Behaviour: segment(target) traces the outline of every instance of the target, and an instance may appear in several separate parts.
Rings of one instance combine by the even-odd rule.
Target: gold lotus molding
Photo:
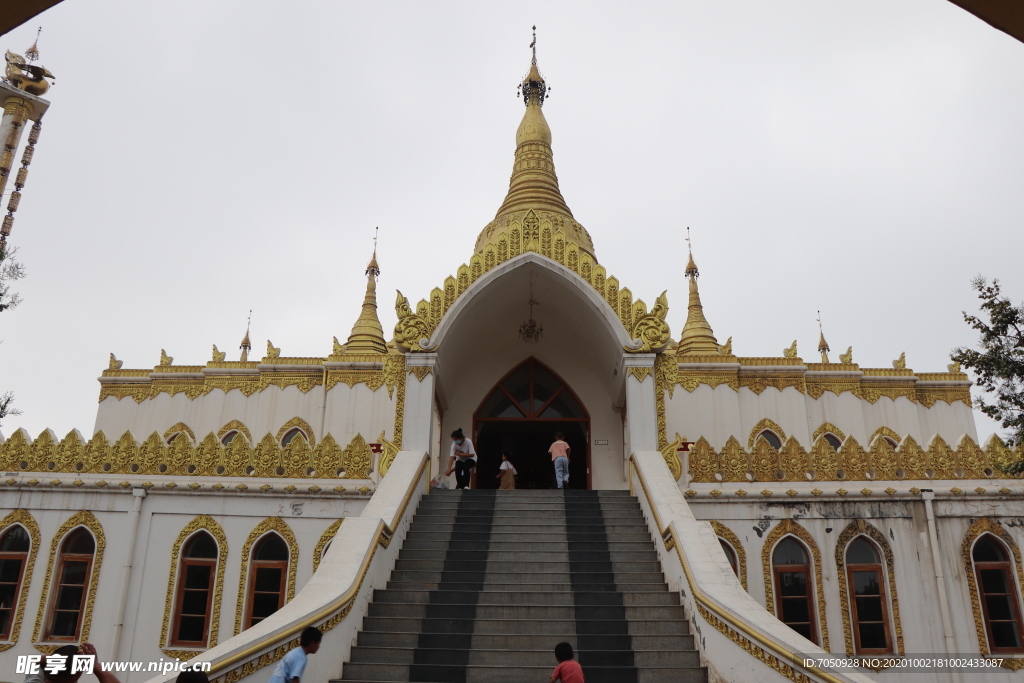
[[[79,639],[82,643],[87,641],[90,631],[105,546],[105,536],[99,522],[90,511],[79,511],[66,520],[56,532],[51,543],[50,555],[44,580],[44,595],[54,595],[52,577],[60,544],[73,529],[80,526],[86,528],[92,533],[95,543],[94,557],[85,606],[83,611]],[[33,634],[33,644],[36,649],[47,654],[51,654],[63,643],[51,644],[40,643],[40,635],[42,628],[42,623],[49,606],[48,599],[40,602]]]
[[[85,443],[74,430],[58,443],[47,429],[35,441],[29,441],[21,429],[0,445],[0,468],[9,472],[38,472],[46,474],[75,474],[207,477],[211,476],[240,477],[318,479],[343,478],[366,478],[372,466],[372,450],[358,433],[344,449],[336,443],[332,435],[325,435],[313,448],[303,439],[294,439],[282,449],[279,439],[268,433],[256,444],[250,445],[249,431],[241,422],[233,421],[220,430],[222,435],[235,429],[247,437],[234,439],[225,447],[212,432],[194,445],[187,439],[176,439],[168,446],[159,433],[154,432],[139,445],[130,432],[125,432],[112,444],[101,430]],[[404,382],[399,385],[399,398],[396,407],[394,440],[388,446],[400,450],[405,387]]]
[[[835,556],[838,573],[839,588],[846,652],[849,657],[855,656],[855,648],[851,618],[852,612],[845,566],[846,552],[851,542],[858,536],[864,536],[872,540],[874,544],[882,549],[887,577],[888,596],[891,607],[891,618],[896,641],[897,651],[900,656],[905,655],[902,626],[900,616],[892,550],[885,536],[874,526],[862,519],[858,519],[847,525],[837,538]]]
[[[413,366],[409,368],[409,372],[415,376],[418,381],[422,382],[427,375],[433,374],[433,366]]]
[[[1018,478],[1003,471],[1002,467],[1024,458],[1024,449],[1015,451],[993,436],[983,450],[969,437],[964,436],[954,450],[939,435],[933,438],[927,449],[922,449],[910,435],[894,450],[886,439],[873,439],[870,450],[863,449],[854,437],[847,437],[838,452],[820,435],[808,451],[792,437],[785,440],[781,449],[777,451],[763,440],[758,440],[753,449],[746,451],[734,437],[730,437],[722,449],[715,452],[705,437],[700,437],[688,451],[688,469],[692,483],[750,482],[785,481],[797,482],[818,481],[862,481],[1008,479]]]
[[[951,404],[958,401],[972,407],[968,377],[963,373],[915,373],[911,370],[863,369],[853,364],[805,364],[800,358],[738,357],[729,355],[709,356],[678,356],[672,351],[660,354],[680,363],[672,368],[664,367],[664,384],[672,397],[675,386],[681,386],[691,393],[701,384],[714,388],[723,384],[736,391],[744,386],[759,395],[767,388],[783,389],[791,387],[818,400],[826,391],[838,395],[848,391],[872,404],[885,397],[895,400],[901,396],[930,408],[939,400]],[[825,374],[806,374],[809,370],[816,372],[836,372],[832,376]],[[717,369],[714,364],[724,366]]]
[[[209,515],[199,515],[189,522],[181,531],[172,547],[164,616],[160,638],[162,652],[166,655],[184,660],[190,659],[217,644],[220,624],[220,613],[223,595],[223,584],[228,548],[227,537],[221,526]],[[181,574],[179,564],[181,549],[188,539],[198,533],[207,532],[214,540],[218,548],[218,556],[211,611],[208,640],[206,648],[191,650],[169,649],[169,634],[177,582],[184,578]]]
[[[748,591],[747,579],[746,554],[742,543],[739,538],[733,531],[723,524],[716,520],[710,520],[711,525],[717,535],[728,543],[736,554],[739,572],[738,578],[744,590]]]
[[[386,384],[390,398],[396,383],[394,367],[400,361],[404,367],[404,354],[393,352],[386,355],[346,355],[323,358],[267,358],[276,369],[260,368],[259,362],[240,362],[212,361],[203,366],[157,366],[154,370],[138,369],[105,369],[101,377],[100,402],[111,396],[118,400],[129,396],[139,404],[162,393],[172,395],[185,394],[191,401],[219,389],[226,393],[237,389],[247,396],[264,391],[273,386],[283,390],[289,386],[295,386],[304,394],[319,386],[324,386],[327,391],[342,382],[350,387],[365,383],[373,392]],[[204,370],[214,371],[218,369],[248,370],[250,374],[205,374]],[[336,361],[362,364],[368,367],[325,367],[325,363]],[[297,368],[280,371],[278,367],[292,365]],[[311,370],[307,366],[324,366],[323,369]]]
[[[790,535],[795,537],[811,550],[813,559],[814,583],[816,591],[818,619],[818,625],[821,636],[821,646],[826,652],[830,652],[823,585],[824,580],[822,572],[821,556],[818,547],[810,533],[798,523],[791,519],[783,519],[767,535],[762,550],[763,575],[765,587],[766,608],[772,615],[776,614],[774,599],[774,590],[771,567],[771,556],[776,544],[786,536]]]
[[[13,526],[18,525],[25,529],[30,538],[30,549],[24,569],[22,574],[23,578],[9,638],[4,642],[0,644],[0,653],[11,648],[17,643],[19,636],[35,563],[41,539],[38,525],[30,513],[23,509],[17,509],[0,520],[0,538]]]
[[[312,428],[306,421],[299,417],[295,417],[283,424],[276,434],[276,439],[280,444],[282,439],[291,429],[296,428],[300,429],[305,436],[310,448],[315,447],[316,442],[316,438]]]
[[[287,523],[279,517],[268,517],[255,527],[246,540],[242,549],[242,553],[238,595],[235,618],[234,635],[238,635],[242,630],[243,615],[247,593],[247,577],[251,550],[256,541],[271,532],[277,533],[284,541],[289,548],[288,572],[285,605],[294,597],[299,548],[293,532]]]
[[[503,231],[485,245],[482,252],[473,255],[468,264],[461,264],[454,276],[448,276],[441,287],[434,287],[427,299],[419,300],[414,311],[405,296],[398,292],[396,302],[397,322],[394,333],[395,344],[414,352],[431,351],[420,344],[431,336],[445,314],[459,297],[480,277],[497,266],[526,252],[535,252],[551,259],[580,276],[600,294],[618,316],[630,339],[642,340],[639,348],[624,348],[628,352],[647,352],[666,346],[670,337],[670,330],[666,320],[668,305],[666,294],[660,295],[650,313],[642,300],[634,301],[629,288],[620,288],[618,280],[610,275],[583,249],[560,229],[555,229],[548,221],[541,221],[538,239],[524,238],[519,223],[515,221],[507,231]],[[525,223],[539,221],[531,209],[524,218]]]
[[[627,369],[627,374],[637,379],[637,381],[642,383],[646,378],[652,374],[654,370],[653,367],[631,367]]]
[[[996,537],[1002,544],[1010,549],[1017,576],[1017,598],[1019,601],[1019,592],[1024,583],[1024,571],[1019,548],[1011,536],[998,521],[988,518],[982,518],[975,521],[967,531],[961,549],[961,555],[968,583],[968,588],[980,651],[982,655],[992,656],[988,641],[979,599],[979,593],[971,555],[974,543],[981,535],[990,534]],[[1004,658],[1002,666],[1015,671],[1024,667],[1024,659]]]

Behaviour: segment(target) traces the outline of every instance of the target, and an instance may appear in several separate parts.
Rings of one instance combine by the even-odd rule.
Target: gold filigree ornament
[[[642,301],[636,301],[633,318],[636,321],[631,331],[634,344],[639,339],[639,346],[624,346],[625,351],[633,353],[647,353],[660,351],[669,343],[671,332],[666,320],[669,308],[666,290],[657,298],[654,306],[648,314]]]
[[[0,522],[0,538],[14,526],[20,526],[26,531],[30,540],[30,547],[23,575],[23,581],[20,592],[16,597],[16,603],[6,607],[14,607],[10,633],[5,642],[0,643],[0,653],[13,647],[18,641],[26,604],[31,585],[32,576],[41,540],[39,528],[35,520],[27,510],[17,509],[4,517]]]
[[[896,650],[901,657],[905,654],[894,563],[892,550],[884,534],[865,520],[860,519],[849,523],[839,535],[836,542],[835,559],[838,572],[840,601],[841,605],[845,647],[847,656],[855,656],[855,648],[853,635],[851,598],[845,566],[846,552],[851,542],[858,536],[865,536],[873,541],[874,545],[881,549],[884,559],[886,574],[886,585],[891,611],[890,619],[896,641]]]
[[[752,450],[758,435],[765,430],[769,430],[775,433],[779,438],[780,442],[784,442],[786,439],[785,431],[775,422],[765,417],[757,423],[751,431],[748,440],[748,450]]]
[[[807,530],[792,519],[783,519],[767,534],[762,550],[762,565],[767,610],[772,614],[776,613],[771,559],[775,546],[786,536],[794,536],[806,547],[810,549],[813,559],[813,582],[815,586],[817,600],[818,624],[821,636],[821,646],[826,652],[830,651],[826,614],[821,557],[818,547],[813,538]]]
[[[345,471],[341,478],[348,479],[368,479],[372,466],[373,451],[358,432],[341,454],[341,468]]]
[[[268,517],[257,525],[249,535],[242,548],[241,566],[238,595],[235,618],[234,634],[238,635],[242,629],[243,614],[248,592],[247,574],[249,567],[251,549],[258,540],[269,533],[277,533],[284,541],[289,549],[288,570],[285,603],[290,602],[294,596],[299,548],[293,532],[287,523],[279,517]]]
[[[674,479],[678,481],[682,475],[683,471],[683,466],[678,454],[678,450],[684,440],[676,433],[676,439],[672,442],[667,444],[661,448],[661,453],[667,464]]]
[[[95,545],[92,568],[83,608],[79,639],[84,643],[89,637],[103,557],[106,544],[104,532],[99,522],[91,512],[82,510],[74,514],[59,527],[52,540],[49,560],[44,580],[44,595],[51,595],[57,589],[53,582],[53,574],[60,545],[69,533],[77,527],[84,527],[93,535]],[[50,654],[64,643],[41,643],[40,638],[43,620],[47,611],[47,604],[45,600],[40,603],[33,633],[33,645],[39,651]]]
[[[434,330],[426,316],[413,312],[406,297],[399,290],[396,301],[396,313],[398,320],[395,327],[394,336],[395,343],[403,348],[415,352],[428,350],[420,343],[427,341]]]
[[[276,435],[276,440],[280,443],[285,435],[290,431],[295,428],[299,429],[304,436],[310,447],[316,446],[316,439],[312,427],[306,421],[301,418],[296,416],[291,419],[281,426]]]
[[[171,624],[176,582],[184,580],[184,576],[179,570],[179,563],[182,548],[189,539],[199,533],[206,533],[213,538],[218,550],[216,571],[212,601],[207,648],[215,646],[218,640],[225,568],[228,551],[228,542],[222,527],[209,515],[199,515],[192,520],[182,529],[172,547],[168,582],[160,640],[162,650],[164,654],[186,660],[200,654],[205,648],[191,650],[169,649],[170,642],[169,635]]]
[[[385,475],[400,450],[399,446],[393,442],[386,439],[383,430],[376,441],[381,444],[381,454],[378,464],[378,470],[381,477]]]

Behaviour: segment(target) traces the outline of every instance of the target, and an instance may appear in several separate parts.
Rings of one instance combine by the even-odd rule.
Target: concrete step
[[[413,618],[424,618],[429,617],[451,619],[498,619],[543,620],[553,619],[574,620],[579,618],[594,619],[667,619],[684,619],[682,607],[677,605],[665,605],[636,607],[630,606],[554,606],[538,604],[528,605],[478,604],[474,605],[456,604],[432,606],[429,614],[427,604],[370,602],[368,615],[373,616],[387,616]]]
[[[571,512],[603,512],[609,515],[613,515],[623,511],[631,513],[642,511],[638,501],[632,500],[612,500],[574,503],[559,501],[548,502],[540,500],[532,501],[515,500],[481,501],[432,500],[428,498],[419,507],[419,511],[434,510],[460,510],[469,512],[491,510],[504,512],[534,510],[554,511],[562,513]]]
[[[521,566],[519,571],[505,573],[497,572],[487,574],[484,578],[484,586],[504,585],[513,586],[520,584],[533,585],[534,583],[545,584],[564,582],[571,583],[570,571],[535,571],[523,572]],[[613,576],[616,585],[647,584],[665,586],[664,577],[658,564],[656,570],[635,572],[625,571],[614,571]],[[442,578],[443,566],[431,569],[409,569],[397,568],[392,572],[391,582],[414,582],[439,583]],[[607,572],[577,572],[573,577],[579,585],[609,585]],[[444,577],[446,581],[457,585],[461,582],[480,582],[480,575],[478,571],[469,572],[447,571]]]
[[[548,680],[556,663],[552,653],[550,665],[530,667],[520,666],[505,666],[421,665],[413,666],[394,664],[346,664],[342,681],[349,683],[371,683],[397,681],[409,683],[523,683]],[[583,666],[586,683],[686,683],[707,683],[707,673],[705,668],[680,669],[675,667],[653,668]]]
[[[564,639],[580,630],[597,635],[612,635],[606,621],[598,620],[590,622],[573,618],[562,619],[552,618],[541,621],[532,620],[479,618],[474,622],[461,619],[424,619],[420,617],[388,616],[364,616],[363,631],[390,633],[402,632],[457,633],[465,634],[514,635],[529,633],[533,635],[548,635]],[[632,637],[689,635],[689,623],[682,619],[657,620],[641,617],[628,621],[627,630]]]
[[[428,499],[436,497],[463,498],[528,498],[532,497],[541,498],[575,498],[579,499],[634,498],[627,489],[611,490],[584,490],[532,489],[498,490],[453,489],[445,490],[431,489]]]
[[[635,650],[694,650],[693,635],[627,635],[587,635],[587,646],[592,649],[608,650],[623,649],[630,646]],[[420,633],[418,627],[412,632],[361,631],[358,637],[358,646],[413,648],[443,648],[452,646],[452,633]],[[470,649],[481,649],[542,650],[549,653],[554,639],[554,634],[491,634],[475,633],[470,636]],[[575,631],[564,637],[576,642]]]
[[[557,551],[533,550],[514,551],[510,550],[429,550],[401,549],[399,559],[411,561],[443,559],[449,562],[485,561],[490,562],[519,562],[521,567],[526,563],[568,562],[571,560],[575,562],[657,562],[657,552],[649,547],[646,551],[585,551],[573,552],[571,558],[568,550]]]
[[[594,533],[633,532],[650,534],[649,528],[644,520],[636,520],[631,522],[608,520],[602,523],[569,523],[539,518],[528,520],[500,520],[477,522],[456,522],[454,517],[447,519],[415,517],[409,530],[438,532],[489,533],[530,533],[539,535],[546,533],[560,534],[573,533]]]
[[[566,542],[569,533],[564,529],[560,532],[553,530],[547,533],[539,533],[535,531],[493,531],[489,532],[477,531],[468,532],[461,529],[452,529],[445,531],[426,530],[417,527],[410,529],[406,537],[406,543],[413,541],[438,541],[463,540],[501,542],[518,542],[555,541]],[[642,542],[650,544],[652,540],[651,534],[645,529],[610,531],[581,531],[573,530],[573,541],[597,541]]]
[[[613,539],[595,540],[554,540],[544,537],[529,539],[523,538],[519,540],[508,540],[496,539],[476,540],[459,538],[444,540],[406,539],[401,550],[467,551],[519,551],[531,549],[537,552],[592,551],[623,551],[628,552],[646,550],[651,550],[651,539],[625,541]]]
[[[419,664],[445,664],[464,658],[470,666],[479,665],[487,666],[502,665],[520,667],[545,666],[552,662],[555,643],[550,643],[542,649],[486,649],[438,648],[354,646],[352,650],[351,661],[360,663]],[[699,653],[693,650],[671,650],[653,651],[637,650],[634,646],[633,650],[580,650],[575,657],[582,664],[597,666],[675,667],[684,668],[699,666]]]
[[[489,591],[479,592],[454,590],[414,591],[389,588],[375,591],[373,600],[379,604],[398,603],[444,605],[541,605],[554,607],[588,605],[592,606],[607,605],[624,605],[629,607],[679,605],[677,594],[666,592],[611,592],[589,591],[581,593],[570,590],[550,591],[541,596],[538,592],[530,590],[520,591]]]
[[[575,585],[568,574],[563,581],[542,584],[522,582],[518,583],[488,583],[488,581],[500,580],[500,577],[490,577],[484,582],[481,593],[518,593],[529,592],[541,594],[564,592],[572,592],[574,587],[579,590],[582,584],[577,581]],[[594,583],[585,586],[588,592],[659,593],[667,593],[667,586],[664,582],[638,583]],[[387,586],[387,590],[406,591],[430,591],[449,590],[458,586],[458,582],[453,581],[442,584],[438,581],[431,582],[397,581],[392,577]]]
[[[460,561],[440,559],[410,559],[399,557],[396,561],[395,569],[400,570],[475,572],[481,571],[481,561]],[[534,562],[530,567],[525,567],[522,561],[491,560],[486,561],[486,571],[502,574],[510,574],[528,571],[532,574],[554,572],[569,573],[571,570],[569,561]],[[621,573],[661,573],[661,564],[656,561],[612,561],[610,569],[617,577]]]

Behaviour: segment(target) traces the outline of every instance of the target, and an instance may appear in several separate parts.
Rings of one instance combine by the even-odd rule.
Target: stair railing
[[[649,526],[662,541],[656,543],[663,570],[671,588],[680,591],[704,662],[713,672],[712,680],[743,680],[839,683],[871,683],[872,679],[859,672],[825,665],[821,660],[844,659],[843,655],[832,655],[788,627],[747,594],[734,573],[710,524],[695,519],[660,451],[642,451],[629,456],[629,489],[634,496],[637,483],[643,495],[638,497]]]
[[[324,633],[320,652],[310,657],[303,679],[324,680],[340,677],[342,661],[347,660],[374,590],[385,586],[421,495],[429,491],[430,461],[427,453],[404,451],[398,453],[370,500],[359,516],[346,518],[313,576],[297,595],[281,609],[254,626],[197,656],[192,662],[211,662],[209,677],[213,683],[265,683],[271,672],[263,669],[281,659],[290,650],[299,646],[299,634],[308,626],[317,626]],[[151,678],[147,683],[169,683],[177,677],[177,673]]]

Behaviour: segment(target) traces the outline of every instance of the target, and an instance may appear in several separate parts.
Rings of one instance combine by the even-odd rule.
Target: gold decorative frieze
[[[432,351],[424,346],[454,302],[481,276],[499,265],[526,252],[535,252],[553,260],[577,274],[598,292],[617,315],[630,338],[641,342],[637,347],[625,347],[626,352],[649,352],[663,348],[669,342],[670,330],[666,320],[668,305],[666,292],[659,296],[650,312],[642,300],[634,301],[629,288],[620,288],[617,278],[608,275],[587,250],[571,239],[564,230],[554,227],[548,222],[540,222],[536,235],[515,225],[510,230],[501,232],[488,241],[480,253],[474,254],[468,264],[462,264],[457,270],[457,275],[445,279],[443,288],[435,287],[427,298],[419,301],[414,310],[405,296],[398,292],[395,306],[398,319],[394,332],[395,343],[405,349],[415,352]]]
[[[627,374],[637,379],[637,381],[642,383],[647,377],[651,375],[654,370],[652,367],[628,367]]]
[[[283,425],[278,431],[276,435],[277,442],[280,443],[283,437],[293,428],[298,428],[305,436],[308,443],[311,448],[316,445],[316,439],[312,427],[304,420],[298,417],[294,417]]]
[[[159,433],[154,432],[140,444],[130,432],[125,432],[112,444],[101,430],[84,443],[74,430],[58,442],[48,430],[31,442],[20,429],[0,446],[0,468],[9,472],[40,472],[48,475],[61,473],[82,474],[201,477],[206,476],[280,478],[366,478],[372,463],[369,447],[358,434],[346,448],[341,448],[329,433],[317,443],[308,424],[310,443],[303,439],[294,439],[285,447],[280,447],[280,439],[269,433],[255,444],[245,425],[234,420],[222,428],[219,435],[211,433],[194,444],[188,439],[176,439],[168,446]],[[396,412],[396,432],[391,447],[400,451],[401,410]],[[246,438],[233,438],[226,447],[219,440],[230,431],[237,431]],[[289,423],[285,429],[303,425]],[[402,383],[400,394],[405,395]]]
[[[966,435],[954,449],[936,435],[925,449],[909,436],[902,440],[893,432],[892,438],[900,444],[895,450],[887,439],[874,436],[889,436],[891,431],[878,430],[872,438],[871,446],[867,451],[852,437],[847,437],[838,452],[819,434],[808,452],[792,437],[787,438],[778,452],[762,439],[749,443],[746,451],[733,436],[717,452],[703,436],[695,442],[688,453],[688,471],[693,483],[766,481],[852,481],[1009,479],[1015,477],[1002,471],[1003,467],[1024,458],[1022,450],[1013,450],[994,437],[982,448]],[[766,427],[781,432],[763,420],[751,433],[751,441]]]
[[[163,436],[165,441],[166,441],[176,434],[181,433],[185,434],[194,443],[196,439],[193,431],[188,426],[181,422],[178,422],[166,431]]]
[[[409,372],[415,376],[418,381],[422,382],[425,377],[429,374],[433,374],[433,366],[409,366]]]
[[[757,423],[751,431],[748,440],[748,449],[753,449],[756,439],[763,431],[768,430],[776,434],[779,438],[780,442],[786,441],[786,435],[783,429],[775,422],[765,417]]]

